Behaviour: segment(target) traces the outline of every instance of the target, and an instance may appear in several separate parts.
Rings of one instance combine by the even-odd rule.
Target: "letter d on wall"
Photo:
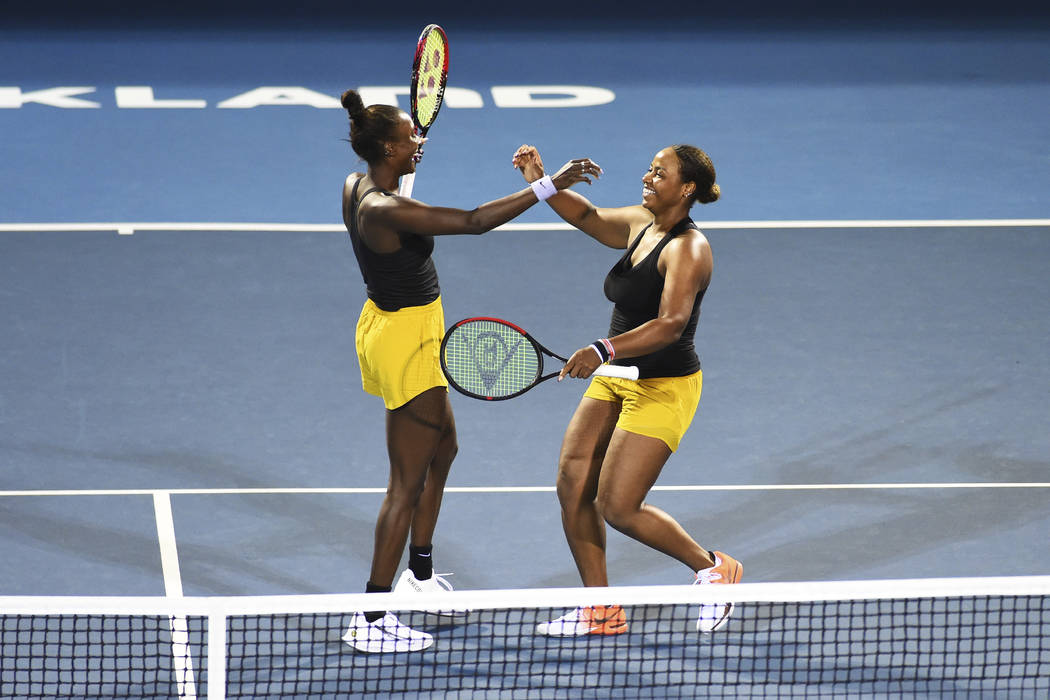
[[[610,90],[598,87],[561,85],[527,85],[525,86],[492,86],[491,91],[496,106],[508,108],[553,107],[583,107],[600,105],[612,102],[616,95]]]

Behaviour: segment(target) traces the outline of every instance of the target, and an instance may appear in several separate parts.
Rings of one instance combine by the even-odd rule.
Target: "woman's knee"
[[[618,531],[628,533],[631,529],[631,523],[640,510],[641,505],[616,493],[611,489],[600,489],[596,498],[596,506],[601,516],[606,523]]]
[[[560,461],[556,484],[556,490],[559,500],[563,507],[570,507],[582,502],[595,500],[595,488],[587,478],[589,464],[586,460],[563,457]]]
[[[407,480],[403,479],[392,479],[387,488],[386,497],[393,507],[414,509],[421,497],[425,487],[426,480],[424,471],[420,478]]]

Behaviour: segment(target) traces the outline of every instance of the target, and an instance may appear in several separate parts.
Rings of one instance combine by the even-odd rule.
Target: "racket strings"
[[[444,38],[439,31],[430,31],[427,36],[420,57],[420,62],[416,82],[416,116],[422,126],[429,126],[435,117],[440,107],[442,95],[443,74],[445,70],[447,54],[447,46]]]
[[[540,358],[531,342],[515,330],[499,323],[488,321],[477,321],[461,325],[451,330],[443,349],[443,360],[448,377],[461,389],[474,395],[497,398],[510,396],[526,389],[538,379],[541,368]]]

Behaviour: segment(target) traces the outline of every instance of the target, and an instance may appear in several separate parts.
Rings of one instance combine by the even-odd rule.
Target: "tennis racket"
[[[419,38],[413,63],[410,91],[410,111],[416,130],[420,137],[424,137],[436,118],[442,104],[447,78],[449,62],[449,47],[447,37],[443,29],[434,23],[424,28]],[[401,178],[398,195],[410,197],[414,186],[415,173],[408,173]],[[418,163],[421,158],[423,151],[421,146],[413,158]]]
[[[483,317],[460,320],[445,333],[440,350],[440,364],[445,375],[456,390],[470,397],[485,400],[502,400],[516,397],[542,382],[558,375],[561,368],[544,376],[544,355],[565,362],[565,358],[547,349],[521,328],[505,320]],[[594,375],[626,378],[634,380],[638,378],[638,367],[602,365],[595,370]]]

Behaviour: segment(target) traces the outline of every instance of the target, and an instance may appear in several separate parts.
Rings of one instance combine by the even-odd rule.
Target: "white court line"
[[[149,495],[167,501],[167,495],[241,495],[314,494],[382,494],[386,492],[385,487],[276,487],[272,488],[211,488],[151,489],[13,490],[0,491],[0,497],[111,496]],[[703,492],[708,491],[781,491],[828,490],[1003,489],[1050,488],[1050,482],[931,482],[925,483],[781,484],[670,485],[653,486],[653,491]],[[445,493],[522,493],[555,492],[555,486],[490,486],[464,487],[450,486],[445,488]],[[177,575],[177,555],[174,555],[174,568]],[[158,510],[158,533],[161,526]],[[168,503],[168,518],[170,521],[170,503]],[[174,539],[170,544],[174,553]],[[171,538],[175,536],[171,525]]]
[[[75,232],[114,231],[122,235],[131,235],[137,231],[283,232],[300,233],[323,232],[346,232],[343,224],[319,224],[248,222],[115,222],[93,223],[56,222],[52,223],[0,223],[0,232]],[[887,228],[1004,227],[1050,227],[1050,218],[1023,218],[1019,219],[904,219],[882,220],[815,220],[751,221],[700,221],[699,226],[707,229]],[[573,230],[572,226],[564,222],[546,223],[515,223],[502,224],[496,231],[554,231]]]
[[[166,597],[183,597],[183,592],[177,547],[170,500],[170,492],[154,491],[152,495],[153,499],[165,590]]]
[[[158,491],[153,493],[153,499],[165,590],[166,597],[183,598],[183,590],[169,493]],[[187,620],[184,615],[170,614],[168,619],[171,633],[171,651],[177,684],[177,690],[180,700],[197,700],[197,694]]]

